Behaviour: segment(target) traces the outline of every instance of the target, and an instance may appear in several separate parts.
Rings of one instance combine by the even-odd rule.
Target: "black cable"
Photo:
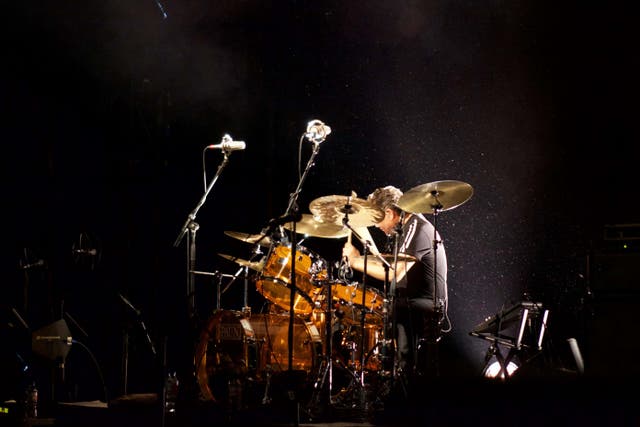
[[[95,366],[99,376],[103,389],[105,402],[109,407],[109,400],[108,393],[106,385],[102,371],[95,357],[88,347],[81,342],[76,340],[72,340],[72,344],[77,344],[86,350],[93,362]]]

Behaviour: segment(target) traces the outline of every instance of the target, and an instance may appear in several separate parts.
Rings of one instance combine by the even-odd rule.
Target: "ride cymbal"
[[[258,272],[263,269],[265,264],[263,260],[259,261],[250,261],[242,259],[238,257],[220,253],[218,255],[235,263],[239,265],[248,267],[253,270]]]
[[[463,204],[471,198],[473,194],[473,189],[471,185],[460,181],[448,180],[444,180],[420,185],[409,190],[402,195],[396,204],[403,210],[412,213],[423,213],[428,214],[437,212],[441,212],[453,209]]]
[[[260,234],[251,234],[239,232],[231,231],[225,231],[224,234],[228,236],[236,239],[241,241],[253,244],[260,242],[260,245],[269,246],[271,245],[271,241],[270,237]]]
[[[311,214],[302,214],[302,219],[296,223],[296,233],[302,234],[315,237],[326,238],[340,238],[347,237],[349,233],[349,229],[332,222],[327,223],[319,221]],[[288,230],[292,230],[292,223],[287,223],[282,226]]]
[[[380,209],[374,206],[367,200],[356,197],[354,192],[353,196],[332,195],[321,197],[314,200],[310,203],[309,208],[315,219],[321,222],[342,225],[346,216],[351,227],[365,227],[375,225],[384,219],[384,212]]]

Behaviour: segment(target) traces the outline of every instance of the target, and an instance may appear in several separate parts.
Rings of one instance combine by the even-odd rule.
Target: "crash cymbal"
[[[318,198],[312,201],[309,206],[311,212],[317,221],[342,225],[346,214],[350,224],[353,227],[364,227],[371,226],[376,224],[384,219],[384,212],[380,209],[374,206],[367,200],[356,197],[355,194],[351,196],[337,195],[331,195]]]
[[[302,219],[296,223],[296,231],[297,233],[315,237],[326,238],[342,238],[348,236],[349,232],[349,229],[334,223],[326,223],[316,220],[312,214],[302,214]],[[287,223],[282,226],[289,231],[293,229],[292,223]]]
[[[245,260],[238,257],[220,253],[218,255],[235,263],[242,266],[246,266],[255,271],[261,271],[263,268],[265,263],[262,260],[257,262]]]
[[[245,242],[253,244],[257,243],[259,240],[260,245],[269,246],[271,245],[271,240],[269,236],[265,236],[261,234],[251,234],[239,232],[231,231],[225,231],[224,234],[228,236],[239,240]]]
[[[441,212],[456,208],[470,199],[473,194],[473,189],[471,185],[460,181],[448,180],[444,180],[420,185],[409,190],[402,195],[396,204],[403,210],[412,213],[428,213]]]

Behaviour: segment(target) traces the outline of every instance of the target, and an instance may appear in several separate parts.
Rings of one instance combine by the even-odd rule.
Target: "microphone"
[[[118,295],[125,304],[129,307],[130,307],[133,312],[138,316],[142,315],[141,314],[141,312],[133,306],[133,304],[126,298],[120,293],[118,293]]]
[[[222,139],[222,143],[207,146],[206,149],[219,149],[226,153],[226,152],[230,152],[239,150],[243,150],[247,147],[244,141],[234,141],[229,134],[225,134]]]
[[[26,270],[31,269],[37,267],[41,267],[45,265],[45,261],[41,259],[37,261],[32,263],[29,263],[21,265],[21,269]]]
[[[63,342],[69,345],[71,345],[73,341],[73,340],[72,336],[36,336],[35,340],[37,341],[54,342]]]
[[[306,132],[305,136],[309,141],[317,144],[322,142],[327,138],[325,137],[331,133],[331,128],[325,125],[322,121],[318,120],[313,120],[308,123]]]
[[[77,250],[73,250],[73,253],[85,255],[89,255],[93,256],[97,255],[97,250],[95,249],[75,249]]]

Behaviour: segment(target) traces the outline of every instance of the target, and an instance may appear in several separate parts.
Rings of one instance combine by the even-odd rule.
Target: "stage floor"
[[[353,426],[474,426],[482,425],[503,426],[577,425],[582,426],[640,426],[640,410],[637,405],[634,393],[630,392],[636,379],[609,379],[577,378],[516,380],[510,383],[480,381],[465,379],[436,379],[413,384],[410,396],[398,393],[388,395],[382,406],[373,409],[371,401],[365,403],[365,410],[355,404],[353,409],[334,403],[323,406],[315,406],[312,417],[305,405],[290,401],[273,399],[270,404],[257,407],[231,408],[227,403],[215,404],[208,402],[178,402],[174,413],[164,413],[155,393],[126,396],[115,399],[108,405],[103,402],[81,402],[58,404],[51,415],[12,424],[28,426],[45,425],[71,427],[100,427],[104,426],[127,427],[149,427],[270,426],[348,427]]]

